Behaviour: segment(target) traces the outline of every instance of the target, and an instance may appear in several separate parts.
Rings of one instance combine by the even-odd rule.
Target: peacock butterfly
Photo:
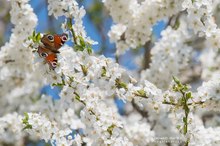
[[[54,70],[57,66],[57,61],[58,63],[57,57],[57,53],[60,53],[59,50],[64,44],[67,40],[68,39],[68,35],[64,33],[60,35],[58,34],[50,35],[52,34],[45,34],[41,39],[41,43],[43,44],[39,45],[39,46],[37,51],[40,57],[44,58],[45,62],[49,64],[50,68]]]

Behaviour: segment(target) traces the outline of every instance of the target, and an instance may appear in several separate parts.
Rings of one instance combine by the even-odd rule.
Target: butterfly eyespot
[[[56,62],[52,62],[51,64],[54,68],[55,66],[56,68],[57,64]]]
[[[65,41],[63,42],[67,41],[68,37],[68,35],[64,33],[64,35],[63,33],[61,37],[62,41]]]
[[[48,35],[47,38],[51,41],[55,40],[53,39],[55,38],[51,35]]]
[[[67,41],[67,37],[66,36],[62,36],[62,40],[65,41]]]
[[[44,53],[39,54],[43,57],[47,57],[48,55],[48,54],[43,52]]]

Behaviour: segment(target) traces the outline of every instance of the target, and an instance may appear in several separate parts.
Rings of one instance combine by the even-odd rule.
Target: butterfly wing
[[[59,53],[59,51],[58,51],[64,44],[67,40],[68,39],[68,35],[64,33],[60,35],[57,34],[53,35],[49,34],[45,34],[41,39],[41,41],[44,45],[45,47],[49,49],[53,52],[55,53]]]
[[[44,48],[46,47],[39,46],[37,51],[40,57],[45,58],[49,55],[48,54],[52,53],[51,52],[50,49]]]
[[[57,54],[46,48],[39,46],[38,49],[38,51],[37,51],[40,57],[44,58],[45,62],[49,65],[50,69],[54,69],[53,70],[56,68],[58,60],[57,62]]]
[[[54,37],[54,49],[58,50],[59,49],[62,47],[67,40],[68,39],[68,35],[64,33],[60,35],[55,34]]]
[[[55,53],[50,53],[52,54],[48,54],[48,55],[45,59],[48,64],[49,64],[50,68],[54,70],[57,66],[57,61],[58,63],[57,56]]]
[[[54,48],[54,36],[50,34],[46,34],[42,36],[44,37],[41,38],[41,41],[45,48],[50,49],[50,50]]]

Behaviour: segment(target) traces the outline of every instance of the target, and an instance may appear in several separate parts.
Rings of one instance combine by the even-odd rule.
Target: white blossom
[[[209,110],[215,110],[219,111],[219,106],[220,94],[219,89],[220,91],[220,76],[218,73],[217,75],[213,77],[214,78],[207,82],[205,82],[201,85],[203,86],[201,86],[196,90],[198,90],[197,97],[198,98],[202,100],[203,101],[205,101],[205,104]]]
[[[102,0],[114,22],[108,34],[112,42],[116,43],[116,54],[120,55],[130,48],[135,48],[145,45],[147,41],[152,41],[151,60],[149,69],[138,71],[134,71],[133,74],[110,58],[100,55],[89,53],[86,49],[82,51],[76,51],[73,47],[66,44],[60,48],[58,55],[58,66],[52,71],[36,51],[40,43],[30,39],[38,22],[37,18],[28,0],[12,0],[7,2],[11,7],[10,16],[13,27],[10,39],[0,50],[0,137],[0,145],[11,144],[24,145],[25,140],[43,140],[53,145],[78,146],[85,144],[89,146],[96,145],[116,146],[151,145],[158,145],[159,139],[165,136],[170,138],[175,136],[180,138],[181,142],[191,145],[220,145],[218,115],[207,125],[203,117],[204,110],[219,112],[220,90],[219,61],[219,43],[220,33],[217,23],[214,19],[213,13],[219,2],[214,0],[128,0]],[[96,43],[87,36],[82,20],[85,15],[85,9],[74,0],[48,0],[48,13],[56,18],[66,17],[61,27],[75,45],[79,45],[82,40],[89,45]],[[173,87],[180,88],[183,84],[177,81],[172,82],[172,76],[184,75],[181,71],[188,68],[191,64],[193,59],[200,60],[202,73],[198,81],[203,83],[195,91],[194,87],[181,89],[178,93]],[[179,26],[175,27],[171,24],[162,31],[162,36],[154,45],[152,39],[152,27],[158,22],[168,17],[177,18]],[[194,36],[205,38],[206,50],[199,56],[192,59],[193,46],[189,43]],[[59,99],[54,99],[39,90],[46,85],[56,86],[60,87]],[[114,99],[123,100],[125,107],[120,115]],[[186,98],[190,101],[185,103]],[[171,141],[170,145],[174,145]]]
[[[189,36],[185,32],[186,27],[185,29],[184,23],[178,30],[173,30],[173,29],[169,27],[165,30],[162,33],[162,39],[158,42],[156,44],[152,50],[151,52],[152,56],[152,60],[150,64],[150,68],[146,70],[142,71],[141,76],[142,74],[142,80],[147,79],[152,82],[159,87],[163,89],[167,89],[171,81],[173,75],[174,76],[179,75],[180,70],[186,67],[190,57],[190,53],[192,48],[185,44],[184,45],[184,40],[186,40]]]
[[[104,1],[103,1],[113,19],[114,22],[117,23],[112,29],[109,33],[110,39],[111,40],[116,43],[117,49],[118,49],[116,53],[119,54],[123,54],[129,47],[131,48],[135,48],[141,45],[143,45],[149,40],[152,33],[152,27],[156,22],[177,12],[181,10],[181,8],[182,0],[171,0],[173,1],[166,0],[162,1],[154,0],[145,0],[141,2],[139,2],[136,0],[122,1],[124,0],[114,1],[110,0],[106,0]],[[119,29],[122,25],[123,27],[124,28],[119,31],[115,31],[118,26]],[[118,34],[121,34],[121,37],[119,38]]]

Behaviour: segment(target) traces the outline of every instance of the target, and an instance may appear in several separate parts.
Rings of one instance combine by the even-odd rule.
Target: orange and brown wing
[[[41,41],[44,45],[45,47],[49,49],[53,52],[55,53],[59,53],[58,49],[60,49],[64,44],[67,40],[68,39],[68,35],[64,33],[60,35],[56,34],[54,35],[48,34],[44,35],[41,39]]]
[[[51,50],[41,46],[39,46],[37,51],[40,57],[45,58],[48,54],[52,53]]]
[[[64,43],[62,45],[62,42],[60,36],[60,35],[55,34],[54,37],[54,49],[57,50],[62,47]]]
[[[48,54],[48,55],[45,59],[48,64],[49,64],[50,68],[54,70],[57,66],[57,61],[58,63],[57,56],[55,53],[50,53],[52,54]]]
[[[57,62],[57,57],[56,53],[54,53],[50,50],[46,48],[42,47],[39,46],[38,49],[38,51],[37,51],[40,57],[44,58],[45,62],[49,64],[51,70],[52,68],[54,70],[56,68],[57,64],[58,60]]]
[[[54,48],[54,36],[50,34],[45,34],[41,39],[41,41],[43,44],[45,48],[50,49],[50,50]]]

